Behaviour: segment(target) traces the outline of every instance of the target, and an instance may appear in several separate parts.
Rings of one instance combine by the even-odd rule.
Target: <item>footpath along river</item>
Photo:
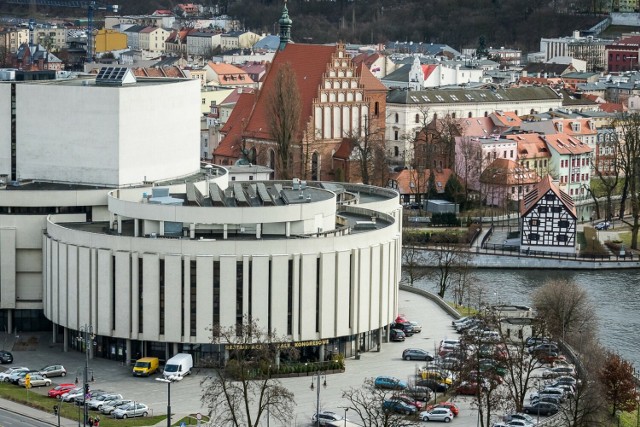
[[[589,271],[559,270],[521,270],[479,269],[472,272],[478,282],[483,284],[487,294],[486,298],[490,304],[501,303],[523,305],[531,305],[531,298],[535,290],[551,278],[562,278],[574,281],[587,291],[596,307],[599,327],[599,338],[603,344],[640,368],[640,340],[637,335],[640,330],[640,272],[636,270],[618,271],[613,270]],[[435,282],[428,277],[417,282],[415,286],[432,292],[436,291]],[[449,295],[445,299],[453,299]]]

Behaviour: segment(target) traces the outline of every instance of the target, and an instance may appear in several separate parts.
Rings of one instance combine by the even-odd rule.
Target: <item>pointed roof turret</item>
[[[279,50],[283,50],[291,38],[290,34],[292,23],[292,21],[289,16],[287,6],[287,1],[285,0],[283,9],[282,14],[279,20],[280,34],[280,41]]]

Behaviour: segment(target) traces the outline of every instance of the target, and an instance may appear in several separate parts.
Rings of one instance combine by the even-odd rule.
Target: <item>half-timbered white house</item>
[[[521,220],[521,251],[526,252],[534,251],[568,253],[576,253],[576,228],[577,218],[575,206],[571,197],[559,189],[551,180],[551,176],[547,176],[540,181],[524,198],[521,202],[520,214]]]

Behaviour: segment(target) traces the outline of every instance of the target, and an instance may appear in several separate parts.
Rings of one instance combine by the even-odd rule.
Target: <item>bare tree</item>
[[[640,230],[640,198],[638,184],[638,176],[640,176],[640,113],[635,113],[620,115],[614,120],[614,126],[619,127],[622,132],[622,138],[618,141],[617,148],[621,171],[625,177],[623,192],[620,211],[620,216],[623,221],[624,208],[627,195],[630,201],[632,218],[631,229],[631,248],[638,249],[638,233]]]
[[[402,266],[404,274],[403,275],[402,281],[413,287],[415,282],[429,275],[429,271],[425,268],[424,252],[424,248],[416,247],[413,242],[406,242],[402,248]]]
[[[292,352],[291,357],[295,356],[295,350],[278,344],[287,341],[260,328],[256,320],[251,320],[245,317],[243,324],[224,328],[216,325],[212,329],[214,344],[224,343],[229,353],[229,359],[224,368],[215,369],[211,375],[202,380],[203,394],[201,398],[202,404],[207,408],[209,416],[217,420],[215,425],[239,427],[257,427],[268,409],[270,416],[284,424],[288,421],[295,406],[294,395],[276,379],[272,378],[270,374],[277,357],[284,352]]]
[[[347,133],[346,138],[351,140],[353,150],[352,151],[351,159],[357,163],[359,174],[363,184],[372,184],[374,179],[377,181],[376,173],[382,172],[381,169],[386,170],[386,156],[384,148],[384,130],[377,127],[374,120],[368,116],[364,116],[359,127]],[[383,186],[387,183],[384,177],[380,180]],[[387,173],[386,178],[389,178]]]
[[[383,408],[384,401],[388,399],[390,392],[376,387],[373,378],[366,378],[361,387],[351,387],[347,390],[343,390],[342,397],[348,401],[349,409],[354,411],[363,422],[363,427],[402,427],[414,425],[411,421],[406,419],[404,415],[394,413]]]
[[[552,336],[560,338],[576,345],[576,341],[580,335],[595,334],[597,326],[597,318],[594,306],[585,290],[578,286],[575,282],[559,279],[555,279],[547,282],[533,294],[533,304],[541,317],[545,319],[548,331]]]
[[[449,241],[438,244],[437,248],[428,252],[427,258],[429,265],[434,265],[434,274],[437,281],[438,290],[437,294],[443,299],[448,289],[455,284],[459,277],[468,266],[470,255],[466,248],[461,247],[457,242]]]
[[[267,106],[270,124],[270,129],[271,135],[277,146],[277,152],[279,164],[278,177],[285,179],[289,179],[293,175],[292,166],[292,155],[293,147],[298,137],[301,106],[301,102],[295,74],[295,73],[290,63],[283,63],[277,71],[274,86],[268,96],[268,101]]]
[[[456,158],[456,173],[462,178],[465,195],[464,201],[469,202],[469,182],[476,182],[478,181],[483,170],[483,160],[481,144],[471,138],[462,136],[464,137],[456,138],[457,149]]]
[[[594,173],[602,187],[606,198],[605,209],[605,218],[609,221],[612,219],[613,211],[612,197],[618,185],[620,178],[620,167],[617,154],[619,146],[616,141],[617,137],[615,133],[611,133],[613,141],[605,141],[596,148],[601,150],[598,160],[594,165]],[[600,213],[598,199],[592,188],[589,190],[595,204],[596,212],[596,217],[600,218]],[[608,154],[609,149],[612,153]],[[604,156],[604,160],[600,159]]]

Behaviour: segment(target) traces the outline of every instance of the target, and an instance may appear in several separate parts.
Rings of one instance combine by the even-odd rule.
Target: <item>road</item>
[[[51,427],[51,424],[33,419],[33,418],[23,416],[23,415],[0,408],[0,426],[5,427]]]

